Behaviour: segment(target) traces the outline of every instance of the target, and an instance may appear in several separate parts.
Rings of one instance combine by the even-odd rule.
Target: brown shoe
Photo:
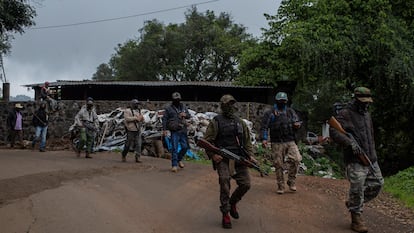
[[[361,217],[361,214],[359,213],[355,213],[351,212],[352,223],[351,224],[351,229],[356,232],[360,233],[364,233],[368,232],[368,229]]]
[[[90,153],[86,153],[85,158],[94,158],[88,154]]]
[[[122,162],[126,162],[127,160],[126,161],[126,156],[122,156]]]
[[[288,187],[289,185],[289,190],[294,192],[298,190],[297,189],[295,185],[295,182],[293,181],[287,181]]]

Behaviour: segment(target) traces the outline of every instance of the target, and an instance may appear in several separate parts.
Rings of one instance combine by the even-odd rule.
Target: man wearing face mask
[[[275,97],[276,102],[272,110],[266,111],[262,119],[261,134],[263,147],[266,147],[268,143],[270,133],[270,138],[273,163],[275,169],[277,185],[277,194],[283,194],[285,190],[285,184],[283,168],[285,161],[288,166],[288,178],[287,183],[290,191],[294,192],[297,190],[296,185],[296,177],[299,164],[302,158],[295,141],[295,129],[298,129],[302,125],[295,111],[291,108],[287,106],[288,100],[288,95],[284,92],[278,92]]]
[[[207,127],[204,139],[217,147],[226,149],[253,162],[257,162],[253,157],[253,148],[250,139],[250,132],[245,122],[235,115],[236,110],[235,106],[236,100],[232,95],[223,95],[220,100],[220,105],[222,113],[213,118]],[[248,169],[246,165],[213,153],[207,150],[207,154],[213,163],[213,167],[218,173],[220,189],[220,210],[222,214],[222,227],[227,229],[232,227],[230,216],[236,219],[240,218],[236,205],[251,187],[250,182],[250,177]],[[230,181],[232,177],[237,182],[237,187],[231,194],[230,189]]]
[[[80,128],[80,135],[79,142],[77,148],[77,157],[80,157],[80,153],[86,144],[86,149],[85,158],[92,158],[89,153],[92,153],[93,142],[95,139],[96,134],[99,128],[98,116],[97,115],[94,106],[93,98],[87,97],[86,104],[82,106],[82,107],[75,117],[75,122],[76,126]]]
[[[126,108],[124,111],[124,122],[126,130],[127,137],[122,154],[122,162],[126,162],[126,157],[129,151],[131,145],[135,145],[135,162],[139,163],[143,162],[140,160],[142,140],[141,137],[141,125],[144,120],[143,116],[142,116],[139,108],[140,104],[137,99],[132,99],[130,108]]]
[[[43,101],[40,104],[39,108],[33,115],[32,122],[35,127],[35,137],[33,141],[32,142],[32,148],[34,149],[35,146],[38,141],[40,141],[39,150],[41,152],[45,152],[46,140],[48,125],[48,114],[46,110],[46,103],[47,102]]]
[[[166,136],[168,129],[171,133],[172,155],[171,161],[172,165],[171,172],[177,172],[179,167],[184,169],[184,164],[182,161],[187,151],[188,147],[187,128],[186,119],[189,119],[191,116],[186,106],[181,103],[181,94],[175,91],[172,95],[172,103],[165,108],[164,114],[162,119],[163,129],[163,135]]]
[[[368,232],[368,229],[361,217],[364,203],[373,199],[379,194],[384,182],[379,165],[378,165],[374,139],[373,126],[371,117],[368,111],[369,104],[373,102],[370,89],[364,87],[357,87],[354,91],[354,99],[344,108],[339,111],[336,117],[337,121],[341,124],[343,129],[354,137],[355,140],[352,140],[332,127],[330,129],[330,137],[336,142],[344,147],[343,153],[346,170],[347,178],[350,183],[348,198],[346,205],[351,213],[351,229],[357,232]],[[358,158],[360,153],[365,153],[373,164],[372,168],[363,165]]]

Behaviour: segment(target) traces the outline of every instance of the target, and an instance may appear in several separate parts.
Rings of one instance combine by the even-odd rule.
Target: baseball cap
[[[223,95],[220,100],[221,103],[226,104],[228,103],[233,104],[237,102],[233,96],[228,94],[224,95]]]
[[[87,104],[93,104],[93,98],[92,97],[88,97],[87,100]]]
[[[177,99],[181,100],[181,96],[179,92],[174,92],[172,95],[172,99],[175,99],[173,100]]]

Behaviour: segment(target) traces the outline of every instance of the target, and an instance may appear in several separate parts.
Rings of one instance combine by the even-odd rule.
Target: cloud
[[[34,91],[28,92],[22,85],[60,80],[77,80],[90,79],[100,64],[108,62],[116,47],[128,40],[137,38],[139,35],[138,31],[147,20],[157,19],[165,24],[174,23],[183,23],[185,19],[184,14],[188,9],[184,8],[142,16],[113,21],[68,27],[44,29],[27,29],[23,35],[15,35],[15,40],[12,41],[12,50],[10,55],[4,58],[6,76],[10,83],[12,96],[24,94],[34,98]],[[121,1],[105,0],[44,0],[35,7],[38,15],[35,19],[36,23],[35,28],[56,25],[60,25],[126,16],[189,5],[202,2],[203,1],[171,0],[125,0]],[[242,1],[238,0],[221,0],[197,6],[199,13],[208,10],[213,10],[216,14],[227,12],[232,16],[235,23],[244,25],[248,32],[256,36],[261,36],[260,28],[268,26],[263,13],[275,14],[281,0]]]

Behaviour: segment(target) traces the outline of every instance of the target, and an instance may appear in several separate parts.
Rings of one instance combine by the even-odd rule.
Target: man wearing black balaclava
[[[77,148],[77,157],[80,157],[81,150],[83,149],[86,143],[86,149],[85,158],[92,158],[90,155],[93,149],[93,142],[99,127],[98,117],[95,109],[93,99],[92,97],[87,97],[86,104],[82,106],[82,107],[75,117],[75,125],[79,128],[80,132],[80,136],[79,141]]]
[[[140,163],[142,162],[140,158],[141,156],[141,148],[142,144],[141,131],[142,122],[144,121],[144,117],[141,113],[139,100],[133,99],[130,107],[124,110],[124,124],[126,128],[127,139],[126,139],[122,153],[122,162],[126,162],[126,157],[130,149],[130,145],[134,145],[135,158],[135,162]]]
[[[35,127],[35,137],[33,141],[32,142],[32,148],[34,148],[37,142],[40,141],[39,150],[40,152],[44,152],[45,150],[48,125],[48,114],[46,110],[46,102],[42,101],[40,104],[39,108],[33,115],[32,122]]]
[[[218,147],[226,149],[244,158],[253,162],[257,162],[253,156],[253,148],[250,137],[250,132],[245,122],[240,118],[235,115],[236,109],[236,100],[232,95],[226,94],[221,97],[220,102],[221,113],[214,117],[209,124],[204,135],[204,139]],[[211,151],[207,151],[208,157],[212,160],[214,169],[217,170],[220,188],[220,210],[222,214],[222,227],[227,229],[232,228],[231,217],[238,220],[240,216],[236,205],[241,200],[251,187],[250,175],[246,164],[224,157]],[[237,186],[235,190],[231,193],[231,179],[236,180]]]
[[[165,108],[164,114],[162,119],[163,129],[163,135],[167,137],[167,130],[170,131],[171,135],[172,154],[171,159],[172,164],[171,171],[173,172],[177,172],[179,167],[184,168],[183,158],[186,153],[188,148],[187,127],[186,119],[189,119],[191,115],[190,114],[186,106],[181,103],[181,94],[175,91],[172,95],[172,103]]]
[[[363,211],[363,204],[375,198],[379,194],[384,182],[380,168],[378,164],[378,160],[375,147],[373,123],[368,108],[373,101],[370,88],[362,87],[357,87],[354,91],[354,99],[344,108],[338,112],[336,118],[346,132],[352,136],[345,135],[332,127],[330,129],[330,137],[337,143],[343,146],[343,154],[346,167],[346,172],[347,178],[350,184],[348,198],[346,205],[351,214],[351,229],[359,233],[368,232],[368,228],[362,219],[361,215]],[[362,154],[369,158],[371,165],[364,164],[359,158]]]
[[[261,134],[263,146],[266,147],[267,145],[270,133],[270,138],[273,162],[275,169],[277,184],[277,194],[283,194],[285,190],[285,185],[283,167],[285,160],[288,167],[288,178],[287,183],[290,191],[294,192],[297,190],[296,185],[296,177],[299,164],[302,158],[295,141],[295,130],[301,126],[301,123],[295,111],[291,108],[287,106],[288,100],[288,95],[284,92],[278,92],[275,97],[276,102],[273,109],[270,111],[266,111],[262,120]]]

